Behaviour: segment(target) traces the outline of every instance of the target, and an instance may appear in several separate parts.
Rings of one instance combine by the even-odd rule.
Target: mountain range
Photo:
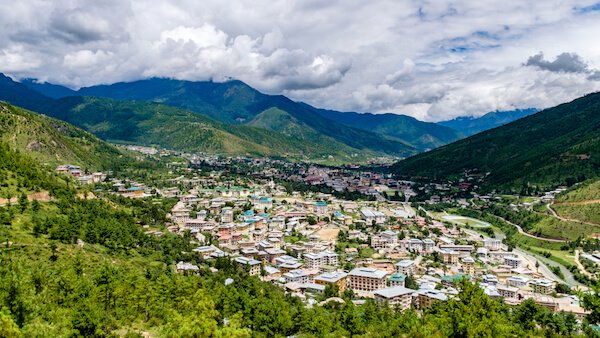
[[[475,170],[481,173],[489,173],[485,184],[490,188],[504,190],[517,189],[524,186],[546,189],[561,184],[569,184],[600,176],[600,93],[594,93],[523,118],[505,125],[474,135],[462,140],[443,146],[432,151],[414,156],[399,162],[392,167],[393,172],[404,177],[443,180],[460,177],[466,170]]]
[[[234,80],[220,83],[209,81],[196,82],[157,78],[82,88],[76,91],[63,86],[26,79],[19,83],[0,73],[0,99],[71,123],[112,142],[156,145],[171,149],[235,155],[244,154],[266,156],[280,156],[292,159],[338,163],[358,162],[381,156],[407,157],[458,140],[468,133],[460,126],[453,128],[433,123],[423,122],[404,115],[343,112],[321,109],[277,95],[266,95],[240,81]],[[510,114],[501,121],[517,118],[517,114]],[[470,119],[472,125],[477,125],[477,119]]]
[[[437,124],[448,127],[461,132],[464,136],[468,136],[503,125],[538,112],[539,110],[535,108],[530,108],[526,109],[521,109],[510,111],[497,111],[491,112],[479,117],[459,117],[451,120],[439,122]]]

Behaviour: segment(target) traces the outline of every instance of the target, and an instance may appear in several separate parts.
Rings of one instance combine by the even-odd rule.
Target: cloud
[[[432,121],[464,115],[482,115],[487,111],[531,107],[545,108],[600,89],[600,46],[591,32],[600,31],[600,13],[594,0],[515,0],[467,2],[417,0],[411,1],[361,0],[304,1],[293,4],[267,0],[248,2],[240,0],[223,1],[127,0],[86,1],[80,0],[25,0],[13,2],[0,0],[0,71],[17,78],[36,78],[75,87],[160,76],[196,80],[237,78],[264,92],[284,95],[321,107],[342,110],[401,113]]]
[[[524,64],[527,66],[534,66],[543,70],[547,70],[553,72],[580,73],[586,73],[589,71],[588,66],[581,58],[580,56],[575,53],[562,53],[557,56],[555,60],[551,62],[544,59],[544,54],[541,52],[528,58],[527,62]]]

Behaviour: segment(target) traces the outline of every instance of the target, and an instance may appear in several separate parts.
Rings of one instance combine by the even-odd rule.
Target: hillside
[[[74,124],[87,130],[106,140],[162,146],[177,150],[237,155],[242,154],[284,156],[292,159],[343,163],[365,161],[375,156],[388,155],[404,157],[417,152],[414,148],[398,140],[334,123],[282,96],[274,97],[261,94],[237,80],[221,84],[155,79],[95,88],[98,95],[116,98],[111,100],[97,98],[91,99],[80,96],[64,97],[56,101],[35,91],[59,93],[55,85],[26,82],[27,86],[5,78],[8,90],[0,93],[0,99],[21,102],[26,108],[45,113]],[[272,99],[263,109],[252,103],[252,109],[260,109],[252,118],[271,108],[267,107],[271,102],[292,117],[293,127],[296,131],[303,129],[302,136],[298,133],[279,133],[276,126],[269,126],[253,121],[258,125],[218,122],[205,115],[226,114],[230,112],[250,112],[245,108],[253,95]],[[189,95],[169,99],[163,104],[151,99],[149,103],[139,102],[174,88],[185,85],[197,90],[201,95],[193,98]],[[191,108],[178,108],[166,104],[179,106],[204,107],[202,113],[192,112]],[[80,93],[86,93],[92,89],[82,89]],[[295,115],[288,114],[293,110],[297,111]],[[214,95],[224,95],[220,100]],[[37,99],[30,102],[29,97]],[[121,88],[114,92],[114,88]]]
[[[147,145],[157,145],[165,148],[185,151],[237,155],[247,154],[258,155],[283,156],[300,159],[318,159],[330,156],[339,161],[351,161],[353,153],[360,153],[360,151],[323,137],[323,144],[245,125],[226,125],[212,120],[205,116],[185,110],[159,104],[134,101],[122,101],[102,98],[82,97],[70,97],[58,100],[49,111],[52,116],[76,125],[106,140]]]
[[[227,124],[238,124],[251,123],[258,115],[267,110],[273,108],[284,111],[289,115],[302,123],[304,128],[309,127],[318,133],[333,139],[338,142],[359,150],[368,150],[396,156],[407,156],[413,154],[417,151],[405,142],[367,131],[347,126],[325,118],[315,112],[312,107],[291,100],[284,96],[263,94],[242,82],[234,80],[220,83],[207,81],[196,82],[154,78],[127,83],[121,83],[83,88],[77,92],[81,95],[98,96],[116,99],[129,99],[155,102],[191,110]],[[262,124],[261,127],[270,130],[277,129]],[[315,142],[321,142],[320,138],[311,138]]]
[[[410,144],[420,150],[426,150],[435,148],[462,138],[462,134],[456,130],[433,123],[424,122],[405,115],[391,114],[376,114],[366,113],[342,112],[313,108],[313,110],[324,117],[355,128],[374,132],[396,138]]]
[[[91,170],[101,170],[110,169],[125,164],[133,160],[113,146],[82,130],[62,121],[31,112],[0,101],[0,140],[12,149],[27,153],[31,157],[41,163],[47,164],[52,167],[59,164],[72,164],[79,165]]]
[[[404,177],[425,177],[439,180],[459,176],[466,170],[476,170],[490,173],[485,185],[490,188],[513,189],[528,185],[543,189],[562,184],[569,184],[600,176],[600,93],[595,93],[521,119],[500,127],[483,132],[423,154],[418,155],[399,162],[392,167],[392,172]]]
[[[459,117],[451,120],[439,122],[436,124],[451,128],[461,133],[466,136],[470,136],[480,132],[494,128],[533,114],[539,111],[538,109],[530,108],[529,109],[506,111],[497,111],[488,113],[480,117]]]

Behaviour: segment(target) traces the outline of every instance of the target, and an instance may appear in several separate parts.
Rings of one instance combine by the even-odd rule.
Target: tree
[[[591,324],[600,324],[600,279],[591,288],[589,291],[581,295],[580,295],[582,307],[590,312],[586,317],[586,321]]]
[[[13,338],[21,337],[21,333],[18,326],[13,320],[9,313],[5,308],[0,311],[0,337]]]
[[[28,207],[29,205],[29,203],[26,193],[25,195],[24,193],[19,196],[19,201],[18,199],[19,207],[22,214]]]
[[[339,295],[339,287],[335,284],[327,284],[324,290],[324,297],[325,299],[333,297],[338,297]]]

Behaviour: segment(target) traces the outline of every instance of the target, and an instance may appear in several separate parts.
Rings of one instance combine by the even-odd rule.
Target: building
[[[530,282],[530,284],[529,284],[535,294],[536,293],[546,295],[552,293],[554,290],[554,286],[552,282],[548,280],[544,279],[535,279]]]
[[[527,286],[529,279],[523,276],[511,276],[506,279],[506,283],[508,286],[520,288]]]
[[[421,310],[431,307],[435,302],[442,301],[447,301],[448,297],[445,293],[440,290],[432,289],[421,289],[416,292],[416,298],[415,303],[417,308]]]
[[[342,292],[346,289],[346,279],[348,274],[343,272],[328,272],[314,277],[314,283],[322,285],[327,285],[329,284],[337,286],[339,291]]]
[[[432,253],[435,246],[435,242],[432,240],[428,238],[427,238],[423,240],[423,247],[422,249],[424,254]]]
[[[386,286],[386,282],[385,278],[388,272],[372,268],[362,267],[358,267],[349,272],[348,277],[349,275],[348,287],[356,291],[372,291],[385,288]]]
[[[441,254],[443,263],[448,264],[458,264],[459,260],[460,253],[452,250],[441,250],[440,253]]]
[[[374,292],[374,298],[376,302],[383,303],[387,303],[388,305],[401,310],[402,311],[409,309],[412,303],[412,295],[416,290],[406,288],[403,286],[395,286],[387,288],[378,290]]]
[[[261,261],[259,261],[255,259],[250,258],[241,256],[242,257],[237,257],[235,258],[235,262],[243,266],[245,266],[249,267],[248,273],[252,276],[259,275],[260,275],[261,271]]]
[[[314,205],[314,212],[319,216],[323,216],[327,214],[328,212],[328,206],[326,202],[316,202]]]
[[[338,266],[338,254],[332,252],[326,251],[316,253],[307,253],[303,255],[304,262],[306,267],[312,269],[319,269],[325,265],[334,266]]]
[[[520,267],[521,265],[522,260],[518,257],[514,256],[505,256],[504,259],[504,263],[509,266],[513,269],[516,269]]]
[[[492,238],[488,238],[484,240],[484,248],[488,249],[490,251],[497,251],[501,249],[502,241],[498,239]]]
[[[228,207],[226,207],[222,209],[221,214],[221,222],[224,223],[232,223],[234,214],[232,209]]]
[[[388,230],[380,233],[371,237],[371,246],[376,249],[380,249],[391,248],[397,244],[398,240],[398,235],[392,231]]]
[[[475,271],[475,262],[473,258],[469,256],[462,258],[462,267],[463,271],[465,274],[474,275]]]
[[[361,210],[361,216],[364,221],[368,224],[366,225],[372,225],[373,223],[377,224],[381,224],[385,223],[386,219],[386,217],[384,213],[378,211],[374,211],[369,209],[364,208],[362,209]]]
[[[298,269],[296,270],[292,270],[288,272],[283,274],[286,283],[294,282],[299,283],[309,283],[311,282],[310,277],[310,273],[302,269]]]
[[[501,297],[506,298],[516,299],[518,294],[519,288],[515,287],[501,285],[497,285],[496,287]]]
[[[401,260],[395,264],[396,270],[397,272],[402,274],[406,276],[410,276],[414,274],[415,270],[415,262],[412,260]]]
[[[405,283],[406,275],[405,275],[401,273],[397,272],[392,274],[388,277],[388,282],[389,286],[405,286]]]

